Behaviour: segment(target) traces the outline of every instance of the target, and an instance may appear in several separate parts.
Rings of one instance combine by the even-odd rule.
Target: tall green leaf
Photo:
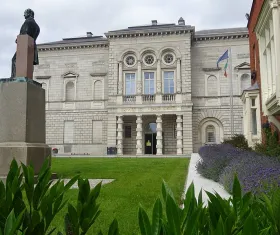
[[[142,207],[140,207],[138,211],[138,217],[140,230],[142,235],[151,235],[151,227],[149,219],[146,213]]]

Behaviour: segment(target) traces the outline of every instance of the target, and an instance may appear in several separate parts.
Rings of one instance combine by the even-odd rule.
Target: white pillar
[[[276,69],[275,73],[276,89],[276,94],[278,93],[279,95],[280,91],[280,65],[279,67],[280,59],[280,6],[279,1],[274,0],[272,3],[271,7],[272,7],[273,26],[274,36],[274,40],[275,48],[274,46],[275,54],[275,61]]]
[[[155,155],[162,155],[162,150],[163,146],[162,141],[163,137],[162,139],[162,117],[161,115],[157,115],[156,124],[157,122],[157,135],[156,140],[157,138],[157,144],[156,146],[157,150],[157,154]]]
[[[119,69],[118,73],[119,71],[118,84],[118,93],[119,95],[123,95],[123,63],[121,62],[119,62]]]
[[[157,94],[161,94],[162,92],[162,88],[161,83],[162,85],[161,76],[161,61],[159,58],[157,61],[157,67],[156,82],[156,92]]]
[[[117,155],[123,155],[123,116],[118,116],[117,123]]]
[[[183,142],[182,144],[183,136],[182,131],[183,129],[182,122],[183,124],[182,115],[177,115],[176,124],[177,122],[177,129],[176,127],[177,131],[177,155],[182,155],[183,153]]]
[[[137,95],[142,95],[142,73],[141,62],[139,59],[137,67],[137,76],[136,89]]]
[[[175,86],[176,88],[175,93],[181,93],[181,62],[179,58],[177,60],[177,71],[176,82],[176,86]]]
[[[137,115],[137,119],[136,122],[137,126],[136,130],[137,134],[136,139],[137,142],[136,147],[136,155],[141,155],[143,154],[142,149],[142,136],[143,138],[142,132],[143,128],[142,127],[142,115]]]

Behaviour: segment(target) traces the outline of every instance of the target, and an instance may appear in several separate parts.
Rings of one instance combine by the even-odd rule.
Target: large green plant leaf
[[[119,235],[119,232],[118,223],[116,219],[114,219],[109,228],[108,235]]]
[[[142,235],[151,235],[151,225],[147,214],[143,208],[141,206],[138,211],[138,217],[140,230]]]
[[[154,205],[153,211],[152,228],[151,234],[154,235],[159,235],[161,227],[162,215],[162,205],[160,199],[157,199],[155,204]]]

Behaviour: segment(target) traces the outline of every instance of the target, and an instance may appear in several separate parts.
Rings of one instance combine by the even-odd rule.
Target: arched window
[[[75,98],[75,86],[74,82],[70,81],[68,83],[67,81],[66,88],[66,95],[65,97],[66,101],[73,101]]]
[[[46,83],[42,83],[42,87],[45,91],[45,101],[47,101],[47,100],[48,94],[47,96],[48,92],[47,85]]]
[[[241,94],[245,88],[246,89],[250,87],[250,78],[249,74],[243,74],[241,77]]]
[[[97,80],[94,84],[94,98],[95,100],[99,100],[103,98],[102,96],[103,92],[102,87],[102,82],[98,80],[98,82]]]
[[[217,78],[214,76],[212,75],[208,77],[207,82],[207,95],[210,96],[218,96],[218,85]]]
[[[208,125],[206,128],[206,142],[209,143],[215,143],[216,141],[215,131],[215,127],[212,125]]]

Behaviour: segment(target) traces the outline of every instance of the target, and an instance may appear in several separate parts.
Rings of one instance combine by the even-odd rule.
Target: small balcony
[[[142,102],[145,103],[154,103],[155,101],[155,95],[142,95]]]
[[[175,94],[164,94],[162,97],[162,101],[165,103],[171,103],[175,102],[176,99]]]
[[[126,104],[135,104],[136,100],[136,96],[134,95],[130,95],[126,96],[123,96],[123,103]]]

